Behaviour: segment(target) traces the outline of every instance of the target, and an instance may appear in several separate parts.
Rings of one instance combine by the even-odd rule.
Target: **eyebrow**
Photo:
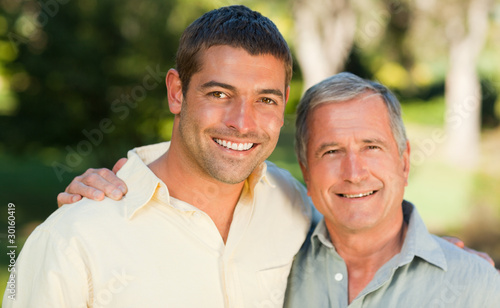
[[[320,145],[318,149],[314,152],[316,156],[321,154],[322,152],[328,148],[333,147],[339,146],[339,143],[337,142],[327,142],[329,143],[324,143]],[[377,138],[372,138],[374,139],[363,139],[362,142],[364,144],[376,144],[381,145],[385,147],[387,146],[387,143],[381,139]]]
[[[214,81],[210,81],[201,85],[201,88],[204,89],[215,87],[219,87],[227,89],[232,91],[236,91],[236,89],[234,86],[227,84],[219,82]]]
[[[315,151],[315,156],[317,156],[321,154],[325,149],[332,147],[334,147],[340,145],[336,142],[328,142],[330,143],[325,143],[321,144],[319,148]]]
[[[212,80],[201,85],[201,88],[204,89],[215,87],[219,87],[227,89],[235,92],[237,91],[236,87],[233,86],[228,84],[215,81]],[[263,89],[259,91],[259,94],[272,94],[278,96],[282,98],[284,97],[284,95],[282,91],[278,89]]]
[[[260,91],[259,90],[259,94],[272,94],[280,97],[284,97],[283,92],[277,89],[264,89]]]
[[[387,146],[387,143],[383,140],[378,138],[375,138],[371,139],[364,139],[361,141],[365,144],[377,144],[385,146]]]

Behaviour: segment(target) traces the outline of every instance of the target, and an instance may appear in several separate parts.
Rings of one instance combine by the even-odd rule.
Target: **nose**
[[[356,153],[347,153],[342,162],[341,171],[343,178],[343,180],[351,183],[355,184],[359,183],[368,178],[369,173],[366,165],[362,157],[361,157]]]
[[[254,130],[256,126],[256,112],[254,109],[254,105],[252,101],[243,98],[238,100],[233,100],[228,106],[228,110],[226,116],[225,123],[227,127],[232,128],[238,131],[239,133],[244,134]]]

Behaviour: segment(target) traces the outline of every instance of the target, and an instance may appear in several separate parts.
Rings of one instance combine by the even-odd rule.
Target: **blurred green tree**
[[[7,24],[0,39],[13,56],[3,58],[0,63],[2,79],[9,81],[11,108],[1,114],[0,129],[3,133],[0,143],[12,153],[36,152],[45,147],[59,148],[61,160],[55,160],[61,171],[78,168],[78,162],[90,156],[96,157],[100,165],[109,165],[132,147],[164,139],[169,137],[170,116],[165,104],[166,93],[163,79],[167,69],[173,66],[180,32],[191,20],[188,14],[176,15],[180,9],[196,16],[207,10],[207,3],[191,1],[96,1],[92,0],[62,1],[41,1],[0,1],[0,18]]]

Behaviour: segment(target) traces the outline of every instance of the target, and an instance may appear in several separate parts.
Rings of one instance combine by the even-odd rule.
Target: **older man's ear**
[[[299,165],[301,169],[303,176],[304,181],[306,185],[307,190],[309,191],[307,193],[309,197],[310,196],[309,187],[309,176],[307,168],[302,162],[299,162]]]

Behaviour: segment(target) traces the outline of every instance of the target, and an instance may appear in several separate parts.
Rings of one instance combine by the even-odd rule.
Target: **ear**
[[[182,86],[178,71],[174,69],[170,69],[167,73],[165,81],[168,93],[168,100],[169,108],[172,113],[176,115],[180,113],[183,99]]]
[[[306,185],[308,192],[307,191],[308,196],[310,196],[309,189],[309,176],[307,168],[302,162],[299,162],[299,165],[301,169],[303,176],[304,181],[306,184]]]
[[[411,149],[410,148],[410,144],[408,140],[406,143],[406,148],[402,155],[403,165],[404,171],[403,169],[405,180],[405,186],[409,185],[408,184],[408,180],[410,169],[410,153]]]
[[[285,93],[285,107],[287,103],[289,98],[290,90],[290,86],[287,86]]]

